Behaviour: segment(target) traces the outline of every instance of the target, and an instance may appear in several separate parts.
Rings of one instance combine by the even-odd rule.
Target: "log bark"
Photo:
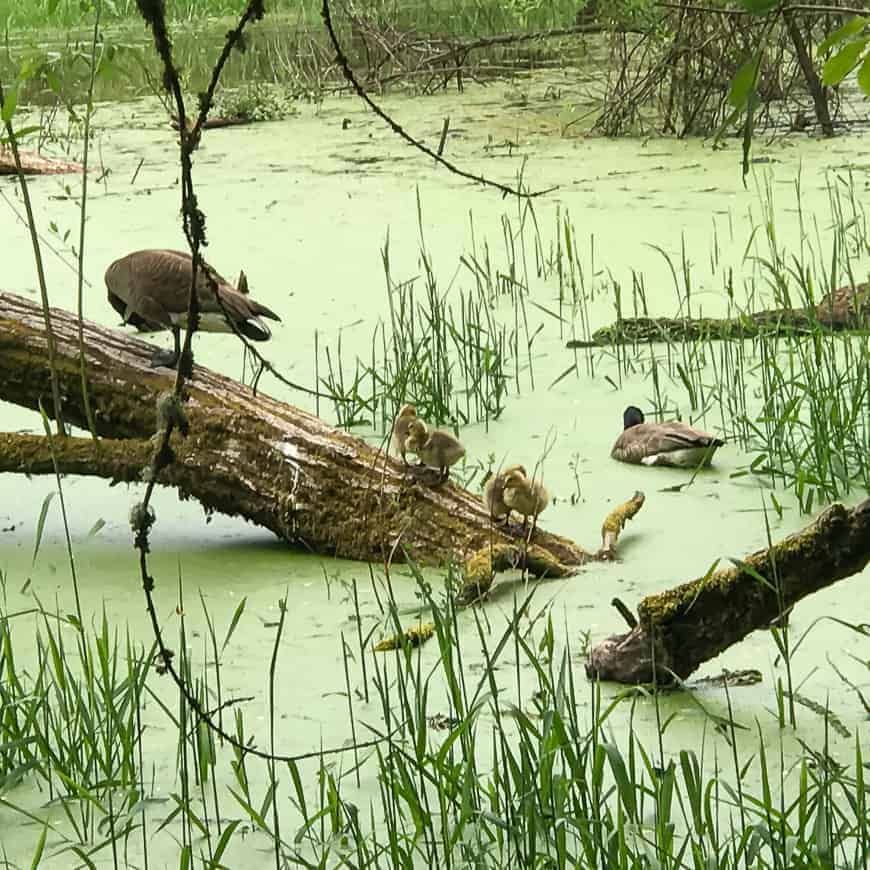
[[[589,340],[572,340],[566,343],[568,348],[600,347],[639,342],[656,341],[669,342],[705,339],[731,339],[750,338],[766,332],[809,330],[817,326],[834,331],[860,330],[870,328],[870,284],[865,283],[849,287],[841,287],[828,294],[815,307],[773,309],[747,314],[737,318],[624,318],[611,325],[598,329]]]
[[[175,461],[161,473],[160,482],[177,488],[182,498],[195,497],[207,510],[240,516],[269,529],[284,540],[322,554],[373,561],[403,560],[407,555],[422,563],[462,562],[488,546],[522,544],[515,530],[493,527],[483,500],[452,483],[433,486],[366,442],[335,429],[309,413],[273,399],[197,365],[187,386],[185,410],[190,422],[189,436],[172,435]],[[8,433],[0,439],[0,471],[52,473],[52,450],[61,472],[95,475],[117,481],[138,481],[150,458],[158,398],[171,389],[174,373],[150,368],[153,346],[122,332],[85,321],[83,327],[89,394],[99,438],[54,438],[51,443],[41,437]],[[28,299],[0,292],[0,399],[35,409],[50,390],[42,309]],[[78,322],[72,313],[52,308],[52,321],[65,420],[84,429],[86,425],[79,371]],[[559,565],[578,566],[591,556],[571,540],[537,529],[530,543]]]
[[[684,680],[697,668],[755,630],[770,627],[777,618],[805,596],[863,570],[870,560],[870,498],[851,509],[834,503],[808,527],[770,547],[752,554],[741,562],[694,581],[643,599],[638,608],[639,623],[626,634],[611,636],[592,649],[586,667],[589,677],[626,683],[671,683],[673,674]]]
[[[82,164],[49,158],[29,152],[21,151],[20,156],[22,173],[26,175],[51,174],[58,174],[72,172],[83,172]],[[0,145],[0,176],[9,175],[16,175],[17,171],[13,155],[11,151]]]

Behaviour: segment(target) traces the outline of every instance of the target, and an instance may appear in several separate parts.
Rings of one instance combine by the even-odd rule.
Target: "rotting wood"
[[[307,412],[271,398],[205,368],[196,367],[186,390],[190,436],[173,435],[171,445],[176,460],[161,473],[160,482],[177,488],[182,498],[196,498],[206,510],[238,515],[273,531],[280,538],[318,553],[378,562],[410,557],[424,564],[463,563],[472,554],[494,545],[520,546],[518,529],[493,527],[483,500],[451,482],[435,488],[372,445],[330,426]],[[174,372],[152,369],[148,363],[155,347],[129,335],[85,321],[82,327],[89,391],[99,442],[86,438],[55,438],[52,446],[40,436],[6,434],[0,442],[0,470],[27,473],[52,473],[52,449],[61,473],[89,474],[127,483],[139,480],[151,454],[158,399],[171,388]],[[49,391],[45,333],[41,307],[15,294],[0,293],[0,399],[33,409]],[[85,426],[79,364],[78,321],[69,311],[51,309],[65,419],[77,426]],[[537,528],[530,542],[556,564],[577,567],[591,556],[573,541]]]
[[[75,172],[80,174],[83,170],[82,164],[45,157],[31,152],[20,151],[21,170],[24,175],[57,174]],[[0,176],[17,175],[17,170],[12,151],[0,144]]]
[[[870,328],[870,282],[848,287],[841,287],[828,294],[813,308],[783,308],[745,314],[732,318],[656,318],[646,317],[624,318],[615,323],[596,330],[589,340],[578,339],[567,341],[566,348],[602,347],[640,342],[669,342],[751,338],[769,332],[808,330],[818,326],[834,331],[862,330]]]
[[[525,546],[523,540],[514,544],[491,543],[472,554],[464,563],[462,575],[463,583],[456,596],[459,604],[471,604],[485,597],[493,584],[496,574],[514,570],[524,570],[535,578],[563,578],[575,573],[576,565],[559,561],[545,548],[532,544]],[[637,491],[632,498],[618,505],[606,518],[602,527],[602,544],[598,552],[585,556],[589,560],[608,561],[616,558],[616,547],[619,536],[626,522],[634,517],[644,505],[645,495]],[[519,526],[518,530],[521,536],[524,528]]]
[[[638,608],[639,624],[626,634],[611,636],[592,649],[586,667],[588,676],[625,683],[671,682],[673,673],[683,680],[697,668],[755,630],[769,628],[778,615],[809,594],[862,571],[870,560],[870,498],[850,510],[839,503],[831,505],[809,526],[766,549],[755,552],[733,566],[717,570],[710,575],[642,600]]]

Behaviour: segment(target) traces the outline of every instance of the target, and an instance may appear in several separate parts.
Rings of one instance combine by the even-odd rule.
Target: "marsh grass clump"
[[[38,785],[66,822],[33,826],[32,848],[91,859],[100,850],[111,867],[153,864],[164,843],[181,856],[181,867],[198,854],[208,866],[237,866],[254,835],[266,867],[269,852],[294,866],[323,866],[352,861],[357,868],[429,866],[523,867],[640,866],[654,853],[663,866],[776,868],[786,854],[809,865],[862,866],[870,841],[860,733],[851,761],[834,761],[827,741],[837,727],[832,719],[823,742],[815,747],[780,733],[792,764],[780,773],[769,759],[776,753],[760,733],[756,745],[735,720],[698,709],[713,725],[693,750],[673,735],[657,692],[630,690],[607,697],[599,684],[577,685],[572,644],[559,645],[550,607],[532,611],[535,587],[497,622],[477,611],[462,616],[454,601],[449,571],[440,592],[412,566],[431,641],[423,647],[401,625],[408,620],[389,591],[371,630],[396,635],[387,654],[373,655],[360,627],[359,656],[341,644],[350,720],[384,738],[375,751],[358,755],[352,765],[337,764],[325,758],[271,767],[241,749],[263,735],[247,730],[244,699],[227,698],[222,687],[222,656],[245,613],[241,603],[222,641],[203,602],[204,631],[190,630],[180,587],[178,611],[179,670],[204,708],[232,715],[238,746],[223,746],[180,695],[173,705],[152,663],[155,653],[113,636],[106,615],[88,639],[89,657],[69,656],[67,635],[80,629],[39,606],[24,614],[0,608],[0,808],[36,822],[45,814],[21,786]],[[175,762],[156,777],[149,732],[176,734]],[[459,621],[472,623],[483,666],[469,669]],[[34,662],[24,667],[24,640],[37,625]],[[620,715],[635,724],[621,740],[610,732]],[[159,798],[162,776],[174,778],[169,798]],[[201,634],[203,665],[196,663],[194,638]],[[276,719],[275,696],[269,693],[268,720]],[[652,727],[652,746],[637,735]],[[362,800],[357,782],[370,783]],[[812,709],[827,721],[827,706]],[[6,852],[19,865],[26,855]]]
[[[423,235],[421,206],[418,199],[420,277],[398,282],[392,274],[389,237],[380,253],[386,281],[389,319],[377,322],[370,338],[368,359],[358,354],[349,373],[342,352],[342,337],[340,333],[335,348],[324,347],[326,374],[318,379],[331,397],[340,426],[371,425],[388,432],[396,411],[407,402],[416,406],[419,416],[435,424],[462,424],[497,420],[504,408],[510,386],[519,393],[522,385],[519,360],[525,336],[529,354],[528,375],[533,380],[524,295],[515,291],[510,298],[511,310],[499,311],[491,291],[492,282],[476,280],[474,288],[442,289]],[[322,371],[318,349],[316,364]]]

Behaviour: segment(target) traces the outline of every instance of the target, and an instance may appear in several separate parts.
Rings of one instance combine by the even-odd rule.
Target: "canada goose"
[[[147,249],[131,253],[113,262],[107,269],[105,275],[109,302],[126,322],[144,332],[170,329],[174,337],[174,350],[154,353],[151,366],[176,366],[180,352],[180,330],[186,327],[190,287],[192,276],[192,259],[189,253],[160,249]],[[272,335],[261,317],[281,321],[277,314],[248,296],[247,280],[243,271],[236,289],[208,264],[203,261],[197,275],[197,295],[199,306],[199,330],[207,332],[233,332],[228,317],[243,336],[254,341],[265,341]],[[218,303],[205,271],[217,285]]]
[[[442,430],[427,431],[425,423],[417,418],[409,422],[408,433],[405,443],[406,450],[416,454],[424,465],[439,469],[441,473],[441,480],[446,480],[449,474],[449,467],[458,462],[466,454],[465,447],[451,434]]]
[[[709,465],[715,450],[726,442],[705,432],[693,428],[679,421],[656,423],[645,423],[643,414],[637,407],[629,406],[624,413],[624,430],[617,439],[611,451],[612,458],[626,463],[694,468]]]
[[[491,518],[496,522],[508,521],[511,509],[504,501],[505,478],[512,472],[517,471],[526,476],[526,469],[521,465],[512,465],[491,476],[486,483],[484,490],[484,499],[489,509]]]
[[[549,505],[549,494],[543,484],[528,478],[522,468],[514,468],[505,473],[503,495],[504,503],[510,509],[515,510],[524,517],[523,526],[524,530],[529,517],[532,517],[532,529],[534,529],[538,515]]]
[[[415,406],[411,404],[404,404],[395,419],[393,424],[391,440],[391,449],[402,457],[403,462],[407,465],[406,450],[406,444],[409,432],[409,427],[412,421],[417,419]]]

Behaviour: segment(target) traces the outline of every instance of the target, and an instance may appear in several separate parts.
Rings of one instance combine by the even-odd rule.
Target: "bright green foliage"
[[[827,85],[838,85],[857,68],[857,82],[866,95],[870,96],[870,35],[867,30],[870,25],[870,18],[856,15],[840,28],[828,36],[818,47],[819,56],[829,55],[824,65],[822,76],[823,83]]]

